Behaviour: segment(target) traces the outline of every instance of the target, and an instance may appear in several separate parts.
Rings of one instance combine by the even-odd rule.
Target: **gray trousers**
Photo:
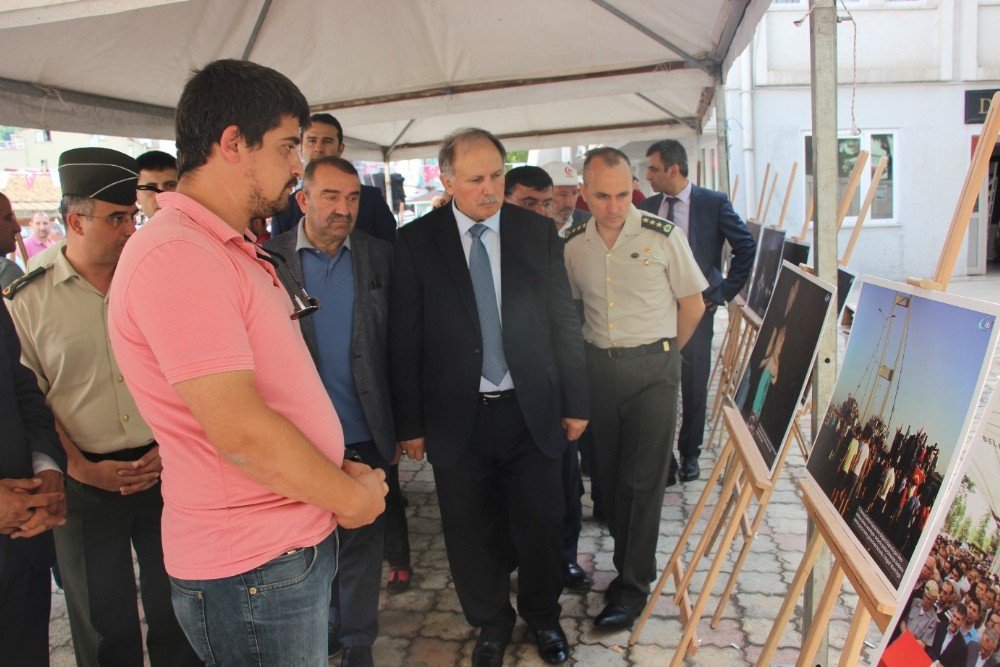
[[[133,547],[138,559],[143,609],[148,626],[147,645],[152,667],[202,664],[190,646],[174,615],[169,582],[163,564],[160,524],[163,503],[159,484],[139,493],[126,496],[102,490],[66,477],[67,516],[65,525],[54,530],[57,558],[64,586],[77,665],[84,667],[109,666],[143,666],[143,653],[132,554]]]
[[[638,611],[645,605],[651,583],[656,577],[656,552],[664,493],[676,423],[677,402],[681,375],[681,355],[674,345],[668,353],[660,351],[640,356],[612,359],[606,352],[587,344],[587,363],[591,400],[591,426],[594,438],[595,457],[603,489],[603,501],[614,545],[613,562],[618,574],[608,587],[608,600]]]

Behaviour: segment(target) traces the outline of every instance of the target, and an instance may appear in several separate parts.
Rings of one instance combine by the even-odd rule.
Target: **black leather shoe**
[[[696,458],[687,458],[683,460],[679,475],[681,482],[688,482],[696,480],[700,477],[700,469],[698,461]]]
[[[560,626],[550,629],[537,631],[536,638],[539,656],[547,663],[552,664],[562,664],[568,660],[570,652],[568,641],[564,632]]]
[[[671,470],[668,475],[666,483],[667,488],[671,487],[677,484],[677,477],[675,471]]]
[[[492,639],[485,639],[481,631],[472,655],[472,667],[502,667],[505,651],[509,641],[504,641]]]
[[[592,587],[593,581],[591,577],[575,562],[567,562],[563,569],[563,576],[564,586],[565,590],[584,592],[588,591]]]
[[[626,606],[613,603],[608,603],[595,619],[593,623],[595,627],[603,629],[614,630],[625,629],[629,628],[633,625],[636,616],[634,612]]]
[[[361,646],[356,646],[352,647],[345,647],[341,663],[341,667],[374,667],[372,652],[371,647]]]

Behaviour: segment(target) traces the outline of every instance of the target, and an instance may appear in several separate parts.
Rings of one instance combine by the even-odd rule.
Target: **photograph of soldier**
[[[763,229],[760,241],[756,264],[747,304],[759,317],[763,317],[770,301],[781,264],[784,245],[785,231],[771,227]]]
[[[806,466],[890,584],[898,590],[915,561],[914,553],[934,512],[939,490],[949,486],[949,476],[954,475],[959,454],[995,344],[996,305],[964,299],[876,279],[865,278],[848,344],[832,398]]]
[[[776,284],[774,294],[752,351],[747,369],[738,387],[734,401],[745,421],[769,469],[773,468],[780,448],[784,442],[807,378],[811,369],[820,334],[832,300],[832,287],[797,268],[785,263]]]

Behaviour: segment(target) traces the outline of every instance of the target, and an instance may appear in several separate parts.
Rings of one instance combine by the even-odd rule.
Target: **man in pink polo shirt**
[[[32,257],[58,242],[52,236],[52,223],[49,215],[42,211],[37,211],[32,215],[29,226],[33,234],[24,241],[25,248],[29,258]]]
[[[109,321],[113,346],[125,379],[159,443],[163,467],[163,549],[177,617],[201,660],[226,664],[325,664],[331,581],[337,566],[336,525],[355,528],[370,523],[383,511],[386,488],[382,471],[344,460],[341,425],[294,320],[298,315],[276,275],[270,257],[248,240],[247,223],[254,216],[268,217],[282,208],[303,169],[296,150],[300,126],[308,121],[308,103],[292,82],[274,70],[246,61],[222,60],[209,64],[188,81],[177,107],[178,189],[158,196],[159,210],[123,253],[110,293]]]

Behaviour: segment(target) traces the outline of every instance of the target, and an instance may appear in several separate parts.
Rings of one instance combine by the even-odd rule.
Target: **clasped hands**
[[[37,474],[32,478],[10,479],[0,479],[0,533],[15,539],[33,537],[47,530],[65,523],[66,510],[63,474],[55,470],[46,470]]]

